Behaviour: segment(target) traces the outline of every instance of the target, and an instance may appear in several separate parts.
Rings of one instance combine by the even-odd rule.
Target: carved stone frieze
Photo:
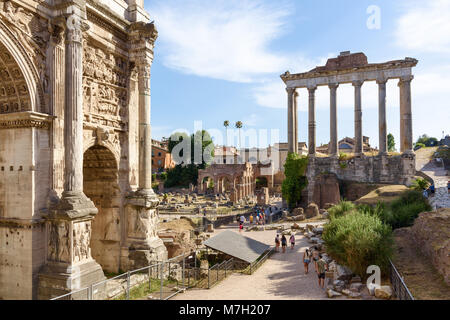
[[[46,51],[49,44],[50,36],[49,27],[50,25],[48,21],[30,12],[10,1],[0,2],[0,14],[3,18],[2,21],[6,23],[9,28],[16,37],[20,44],[24,47],[27,54],[33,61],[44,91],[47,92],[49,79],[46,66]]]
[[[128,94],[128,62],[123,58],[104,51],[104,50],[90,46],[86,46],[84,52],[83,88],[84,106],[85,113],[97,115],[107,119],[116,120],[125,118],[127,114]]]

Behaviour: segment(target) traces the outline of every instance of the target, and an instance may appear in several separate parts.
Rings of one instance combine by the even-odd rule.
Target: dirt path
[[[393,261],[401,275],[404,277],[405,282],[415,299],[420,300],[450,300],[450,287],[446,285],[442,277],[435,269],[428,258],[424,257],[419,251],[418,253],[416,244],[411,241],[408,233],[408,229],[400,229],[395,232],[395,238],[396,248],[395,257]]]
[[[290,248],[284,253],[276,253],[268,260],[252,275],[234,274],[215,286],[209,290],[202,290],[198,289],[188,290],[186,293],[177,295],[173,300],[251,300],[255,299],[260,300],[272,300],[276,299],[289,300],[312,300],[327,299],[325,290],[318,287],[317,280],[317,276],[311,263],[309,274],[305,275],[303,265],[300,261],[305,248],[311,246],[303,236],[296,236],[297,246],[292,252]],[[276,234],[276,231],[266,231],[262,232],[242,232],[242,235],[271,245]],[[238,232],[236,226],[229,226],[222,229],[217,230],[216,234],[225,230],[231,230]]]

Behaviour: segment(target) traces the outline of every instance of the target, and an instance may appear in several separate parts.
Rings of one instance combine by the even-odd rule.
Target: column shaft
[[[401,130],[400,134],[401,152],[404,153],[413,153],[413,145],[412,122],[411,94],[411,81],[413,80],[413,76],[406,76],[408,77],[401,78],[399,83],[400,91],[400,112]]]
[[[355,88],[355,117],[354,121],[355,137],[355,147],[354,152],[356,156],[363,156],[363,146],[362,123],[362,109],[361,88],[364,81],[356,81],[352,83]]]
[[[298,154],[298,97],[299,95],[297,91],[294,91],[294,152]]]
[[[152,179],[151,162],[152,158],[151,155],[152,151],[151,132],[151,127],[150,123],[151,119],[151,102],[150,79],[151,60],[139,61],[138,71],[139,97],[139,190],[144,190],[148,191],[152,190]]]
[[[82,96],[83,90],[82,86],[83,60],[83,53],[81,20],[77,15],[73,15],[67,21],[72,24],[67,27],[65,57],[65,86],[64,131],[65,162],[64,177],[64,192],[79,193],[83,193],[83,113]]]
[[[337,92],[338,84],[329,84],[330,92],[330,141],[329,150],[330,156],[339,156],[338,143],[337,120]]]
[[[379,153],[382,155],[387,154],[388,149],[387,148],[387,131],[386,108],[386,84],[387,80],[379,80],[377,81],[379,88]]]
[[[294,99],[293,95],[295,90],[292,88],[288,88],[286,89],[288,96],[288,108],[287,113],[288,117],[288,152],[291,152],[290,153],[295,151],[294,148],[294,125]]]
[[[308,116],[309,118],[308,133],[309,139],[308,137],[309,143],[309,155],[315,156],[316,154],[316,130],[315,109],[315,92],[317,88],[318,87],[310,87],[309,89],[308,87],[309,97],[309,104]]]

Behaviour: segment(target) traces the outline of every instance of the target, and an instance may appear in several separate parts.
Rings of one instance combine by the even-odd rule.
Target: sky
[[[264,147],[273,142],[287,142],[287,95],[280,75],[289,70],[291,74],[305,72],[325,63],[328,58],[338,56],[341,51],[364,52],[371,64],[411,57],[419,60],[418,66],[413,69],[412,98],[414,140],[424,133],[442,139],[443,132],[450,135],[450,0],[339,0],[146,0],[145,5],[159,32],[152,69],[152,136],[158,140],[176,131],[192,132],[200,128],[212,131],[216,144],[222,144],[225,134],[224,121],[229,120],[232,128],[237,120],[243,122],[241,147]],[[368,136],[372,146],[378,147],[378,96],[376,82],[365,82],[362,91],[363,115],[363,135]],[[338,138],[354,137],[354,92],[351,84],[338,87]],[[329,142],[329,88],[320,86],[316,93],[317,144]],[[400,122],[398,80],[389,80],[387,95],[387,113],[388,129],[398,143]],[[299,141],[307,141],[308,121],[307,107],[308,103],[307,89],[299,89]],[[229,130],[229,145],[240,145],[236,131]]]

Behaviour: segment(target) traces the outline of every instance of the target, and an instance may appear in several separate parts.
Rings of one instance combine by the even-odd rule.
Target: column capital
[[[378,78],[376,81],[377,84],[380,85],[385,85],[387,83],[388,79],[386,78]]]
[[[73,42],[82,44],[83,39],[83,33],[89,30],[90,28],[89,24],[87,24],[83,18],[78,15],[74,13],[67,17],[66,22],[66,43],[73,43]]]
[[[339,84],[337,83],[329,83],[328,86],[330,89],[337,89],[339,86]]]
[[[287,87],[286,90],[287,93],[291,95],[296,91],[296,88]]]
[[[404,76],[399,79],[399,86],[403,85],[405,83],[410,83],[414,78],[414,76],[412,75],[407,75],[409,76]]]
[[[364,84],[364,80],[356,80],[352,82],[352,85],[355,87],[360,87]]]
[[[315,85],[310,85],[312,86],[308,86],[307,88],[309,92],[309,93],[313,93],[317,90],[317,86]]]

